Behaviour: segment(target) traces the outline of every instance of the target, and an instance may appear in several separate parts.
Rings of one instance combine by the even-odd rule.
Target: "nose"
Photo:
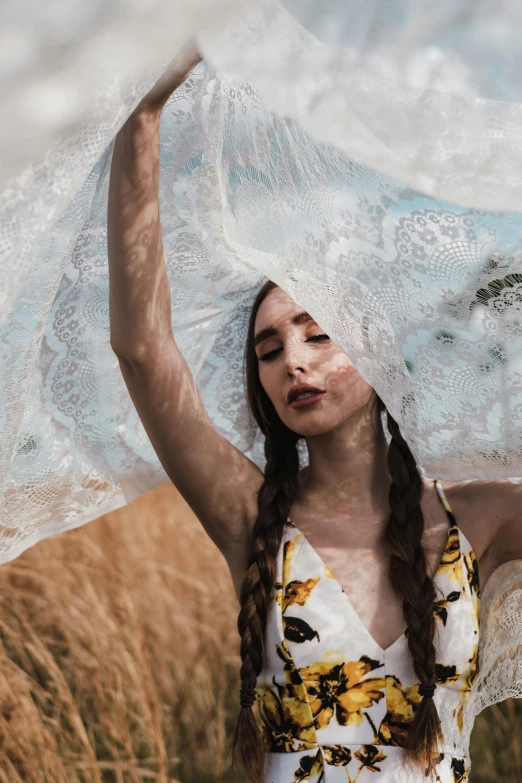
[[[286,371],[290,377],[294,377],[300,373],[305,373],[307,370],[307,366],[305,358],[303,355],[303,346],[298,344],[287,344],[285,351],[285,367]]]
[[[289,377],[293,378],[300,374],[305,374],[305,369],[300,366],[296,366],[294,365],[293,367],[287,366],[287,373]]]

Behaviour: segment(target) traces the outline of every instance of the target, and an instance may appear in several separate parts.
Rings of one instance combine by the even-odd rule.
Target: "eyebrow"
[[[263,329],[256,334],[254,340],[254,348],[261,342],[280,333],[278,331],[274,326],[270,326]],[[300,325],[314,319],[305,311],[303,311],[292,317],[292,324],[296,325]]]

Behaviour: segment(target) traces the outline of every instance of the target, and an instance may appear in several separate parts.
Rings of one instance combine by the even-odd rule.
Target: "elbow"
[[[142,364],[145,358],[145,351],[142,347],[136,346],[123,346],[111,340],[110,345],[113,352],[117,358],[120,365],[130,366],[131,367]]]
[[[112,351],[118,359],[120,366],[124,365],[133,368],[138,368],[155,363],[165,357],[173,343],[173,339],[167,340],[152,339],[146,341],[123,345],[112,340],[110,343]]]

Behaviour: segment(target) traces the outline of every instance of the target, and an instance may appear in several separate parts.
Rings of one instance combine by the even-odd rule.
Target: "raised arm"
[[[108,238],[111,346],[117,357],[128,390],[150,440],[165,470],[227,560],[237,593],[246,569],[250,534],[257,515],[257,492],[263,480],[262,472],[214,428],[204,407],[188,365],[175,343],[171,326],[171,301],[163,253],[159,206],[159,130],[161,111],[169,96],[199,59],[193,50],[185,52],[131,116],[116,137],[111,170],[108,213]]]

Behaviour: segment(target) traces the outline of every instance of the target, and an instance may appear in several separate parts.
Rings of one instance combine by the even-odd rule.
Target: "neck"
[[[389,507],[388,495],[391,481],[387,467],[387,454],[388,448],[380,414],[374,397],[367,405],[343,423],[342,427],[325,434],[306,438],[309,455],[309,464],[300,477],[299,503],[304,506],[321,507],[359,518],[378,519],[387,515]]]

